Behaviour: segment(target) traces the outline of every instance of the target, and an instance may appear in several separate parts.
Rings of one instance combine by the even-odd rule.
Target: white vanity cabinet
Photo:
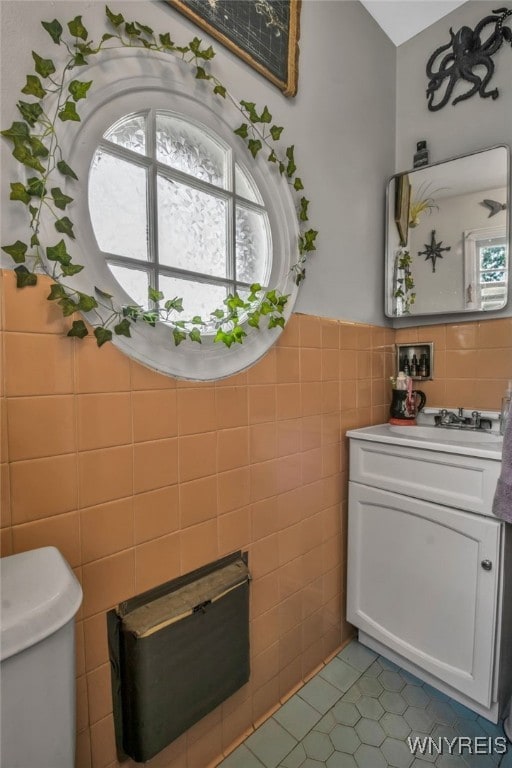
[[[505,703],[512,684],[511,580],[510,571],[511,529],[492,515],[492,500],[500,468],[499,455],[468,455],[463,451],[430,449],[425,441],[408,446],[407,441],[372,441],[370,429],[350,431],[350,462],[347,601],[347,619],[358,628],[361,641],[495,722],[501,705]]]

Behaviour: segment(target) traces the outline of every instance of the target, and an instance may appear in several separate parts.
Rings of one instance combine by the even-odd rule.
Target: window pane
[[[236,209],[236,262],[237,280],[249,283],[257,282],[263,284],[267,283],[270,270],[270,229],[266,213],[253,211],[238,205]]]
[[[115,124],[104,134],[104,138],[116,144],[138,153],[142,154],[146,153],[145,117],[141,115],[128,116],[120,120]]]
[[[235,176],[236,194],[247,199],[260,204],[264,204],[260,194],[252,180],[237,163],[235,166]]]
[[[487,283],[504,282],[506,278],[506,271],[491,270],[487,271],[481,273],[481,283]]]
[[[148,306],[148,294],[149,278],[148,273],[143,270],[139,270],[112,264],[107,264],[116,280],[130,297],[134,304],[147,308]]]
[[[503,245],[498,245],[494,246],[484,247],[480,248],[481,265],[481,269],[490,269],[504,267],[506,264],[506,247]]]
[[[178,170],[191,175],[198,179],[226,188],[226,168],[227,152],[223,146],[202,130],[185,121],[170,115],[158,114],[156,122],[156,142],[157,160]]]
[[[89,176],[89,206],[92,224],[99,247],[102,251],[137,259],[146,260],[148,256],[147,233],[147,188],[146,169],[111,155],[99,148],[94,155]]]
[[[223,277],[227,275],[227,239],[227,205],[224,201],[189,186],[158,176],[158,216],[159,260],[162,264],[192,271]]]
[[[160,275],[160,289],[164,294],[166,300],[178,297],[183,298],[183,305],[184,311],[175,318],[181,320],[191,319],[198,314],[208,325],[203,330],[213,331],[213,323],[209,326],[210,315],[215,309],[223,307],[223,302],[227,294],[225,287],[168,277]]]

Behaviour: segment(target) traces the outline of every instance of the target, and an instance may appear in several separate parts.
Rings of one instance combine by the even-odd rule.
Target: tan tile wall
[[[512,375],[512,316],[508,318],[420,327],[396,330],[395,343],[434,342],[434,381],[421,383],[421,388],[427,394],[427,405],[437,407],[445,406],[495,410],[500,410],[501,399]]]
[[[277,346],[248,371],[216,383],[180,382],[140,366],[108,344],[98,350],[94,341],[66,339],[60,311],[47,300],[48,282],[18,291],[11,271],[3,273],[3,289],[2,464],[2,554],[48,545],[59,547],[83,585],[84,599],[77,621],[77,768],[107,768],[116,764],[104,612],[122,600],[237,549],[248,550],[251,575],[251,681],[151,762],[154,766],[204,768],[232,746],[333,653],[352,630],[344,621],[347,456],[342,436],[347,428],[385,420],[388,400],[386,382],[393,365],[392,330],[294,314]]]
[[[347,428],[386,421],[389,404],[389,378],[394,369],[394,340],[436,342],[436,380],[423,385],[431,403],[497,408],[505,380],[512,375],[512,319],[397,331],[294,314],[276,347],[247,372],[213,384],[183,383],[145,369],[108,345],[99,350],[92,340],[77,341],[63,337],[64,322],[54,304],[46,301],[48,283],[17,291],[12,273],[3,273],[3,328],[1,392],[1,535],[2,555],[52,544],[62,551],[82,583],[85,597],[77,619],[77,768],[112,768],[116,765],[104,611],[130,596],[237,549],[247,550],[253,579],[251,589],[251,681],[149,763],[165,768],[202,768],[213,764],[306,679],[352,632],[344,619],[347,456],[344,434]]]

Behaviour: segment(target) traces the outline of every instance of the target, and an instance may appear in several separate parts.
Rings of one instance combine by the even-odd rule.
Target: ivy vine
[[[393,294],[394,298],[402,301],[402,309],[401,314],[409,314],[416,298],[416,294],[414,291],[415,284],[412,272],[412,258],[408,249],[401,248],[397,250],[395,258],[395,281],[396,287]]]
[[[233,343],[243,343],[245,323],[257,329],[264,320],[268,328],[284,326],[284,309],[289,298],[275,289],[265,290],[257,282],[251,286],[249,296],[244,300],[236,292],[227,296],[221,307],[212,312],[207,324],[199,315],[188,320],[178,320],[184,306],[181,297],[166,299],[161,291],[149,286],[149,310],[137,305],[117,306],[109,293],[95,286],[95,296],[73,289],[65,280],[85,269],[68,250],[75,239],[73,222],[67,212],[74,198],[64,193],[59,186],[63,178],[70,186],[80,181],[64,157],[59,141],[59,132],[65,123],[80,122],[79,102],[87,97],[94,82],[75,78],[73,72],[87,67],[91,58],[106,49],[114,47],[135,47],[179,57],[190,65],[196,79],[206,81],[219,99],[229,100],[241,113],[242,123],[233,132],[243,141],[253,159],[261,152],[267,153],[267,159],[287,181],[297,196],[297,214],[299,225],[296,262],[291,269],[297,286],[305,279],[307,255],[316,249],[317,231],[309,227],[308,200],[303,193],[304,188],[296,166],[293,145],[281,150],[278,145],[283,129],[275,124],[267,105],[259,112],[255,103],[243,100],[237,101],[209,69],[209,64],[216,54],[211,46],[203,47],[202,40],[196,37],[186,45],[176,45],[168,33],[157,34],[148,26],[135,21],[126,21],[121,13],[116,14],[105,6],[106,19],[111,32],[104,33],[97,45],[91,40],[80,15],[67,23],[68,37],[58,19],[40,22],[55,44],[65,48],[68,56],[59,71],[53,60],[32,51],[35,74],[28,74],[21,93],[33,98],[29,101],[21,100],[16,104],[22,118],[0,133],[13,144],[12,154],[24,169],[26,180],[10,182],[10,199],[26,206],[29,234],[26,242],[19,240],[2,248],[14,261],[17,284],[20,288],[35,285],[41,271],[53,280],[48,300],[56,302],[66,317],[82,311],[91,318],[98,347],[112,339],[114,334],[129,337],[132,325],[138,321],[154,326],[160,321],[168,322],[176,345],[187,339],[201,344],[203,328],[207,325],[216,331],[214,340],[231,347]],[[40,242],[42,212],[51,214],[57,235],[53,244]],[[79,319],[73,321],[67,336],[82,338],[89,334],[87,323]],[[51,110],[46,107],[50,94],[54,100]]]

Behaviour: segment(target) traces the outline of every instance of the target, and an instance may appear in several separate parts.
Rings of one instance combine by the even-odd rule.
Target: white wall
[[[492,2],[476,0],[466,3],[424,31],[397,48],[397,98],[396,143],[397,172],[411,169],[417,140],[427,139],[430,155],[430,162],[437,162],[500,144],[512,145],[512,48],[505,42],[494,58],[495,72],[488,89],[498,87],[500,96],[495,100],[482,98],[477,94],[455,105],[449,103],[437,112],[428,111],[426,93],[428,82],[426,74],[426,63],[434,51],[449,40],[449,27],[455,32],[465,25],[473,29],[480,20],[501,5]],[[423,320],[416,318],[395,320],[392,325],[399,326],[425,323],[467,320],[476,315],[444,315]],[[512,301],[510,297],[507,306],[503,311],[479,315],[486,318],[512,315]],[[468,84],[459,85],[452,98],[466,90]]]
[[[307,313],[371,323],[383,323],[384,202],[386,181],[394,171],[395,95],[395,48],[358,0],[302,0],[298,95],[291,100],[220,44],[212,40],[217,56],[213,64],[215,73],[236,97],[268,106],[279,125],[285,125],[284,141],[296,145],[296,157],[310,202],[311,226],[319,230],[318,249],[312,258],[295,310]],[[45,57],[57,58],[59,51],[39,23],[57,18],[63,23],[80,14],[94,41],[104,32],[104,2],[36,1],[1,0],[0,4],[1,22],[1,59],[2,129],[20,117],[15,106],[28,73],[33,72],[32,49]],[[161,0],[122,2],[108,2],[112,11],[149,25],[158,32],[169,31],[176,42],[187,42],[195,35],[208,37]],[[4,181],[1,192],[2,244],[11,242],[10,221],[14,203],[8,203],[8,185]],[[11,170],[6,177],[11,144],[2,139],[2,179],[10,178]]]

